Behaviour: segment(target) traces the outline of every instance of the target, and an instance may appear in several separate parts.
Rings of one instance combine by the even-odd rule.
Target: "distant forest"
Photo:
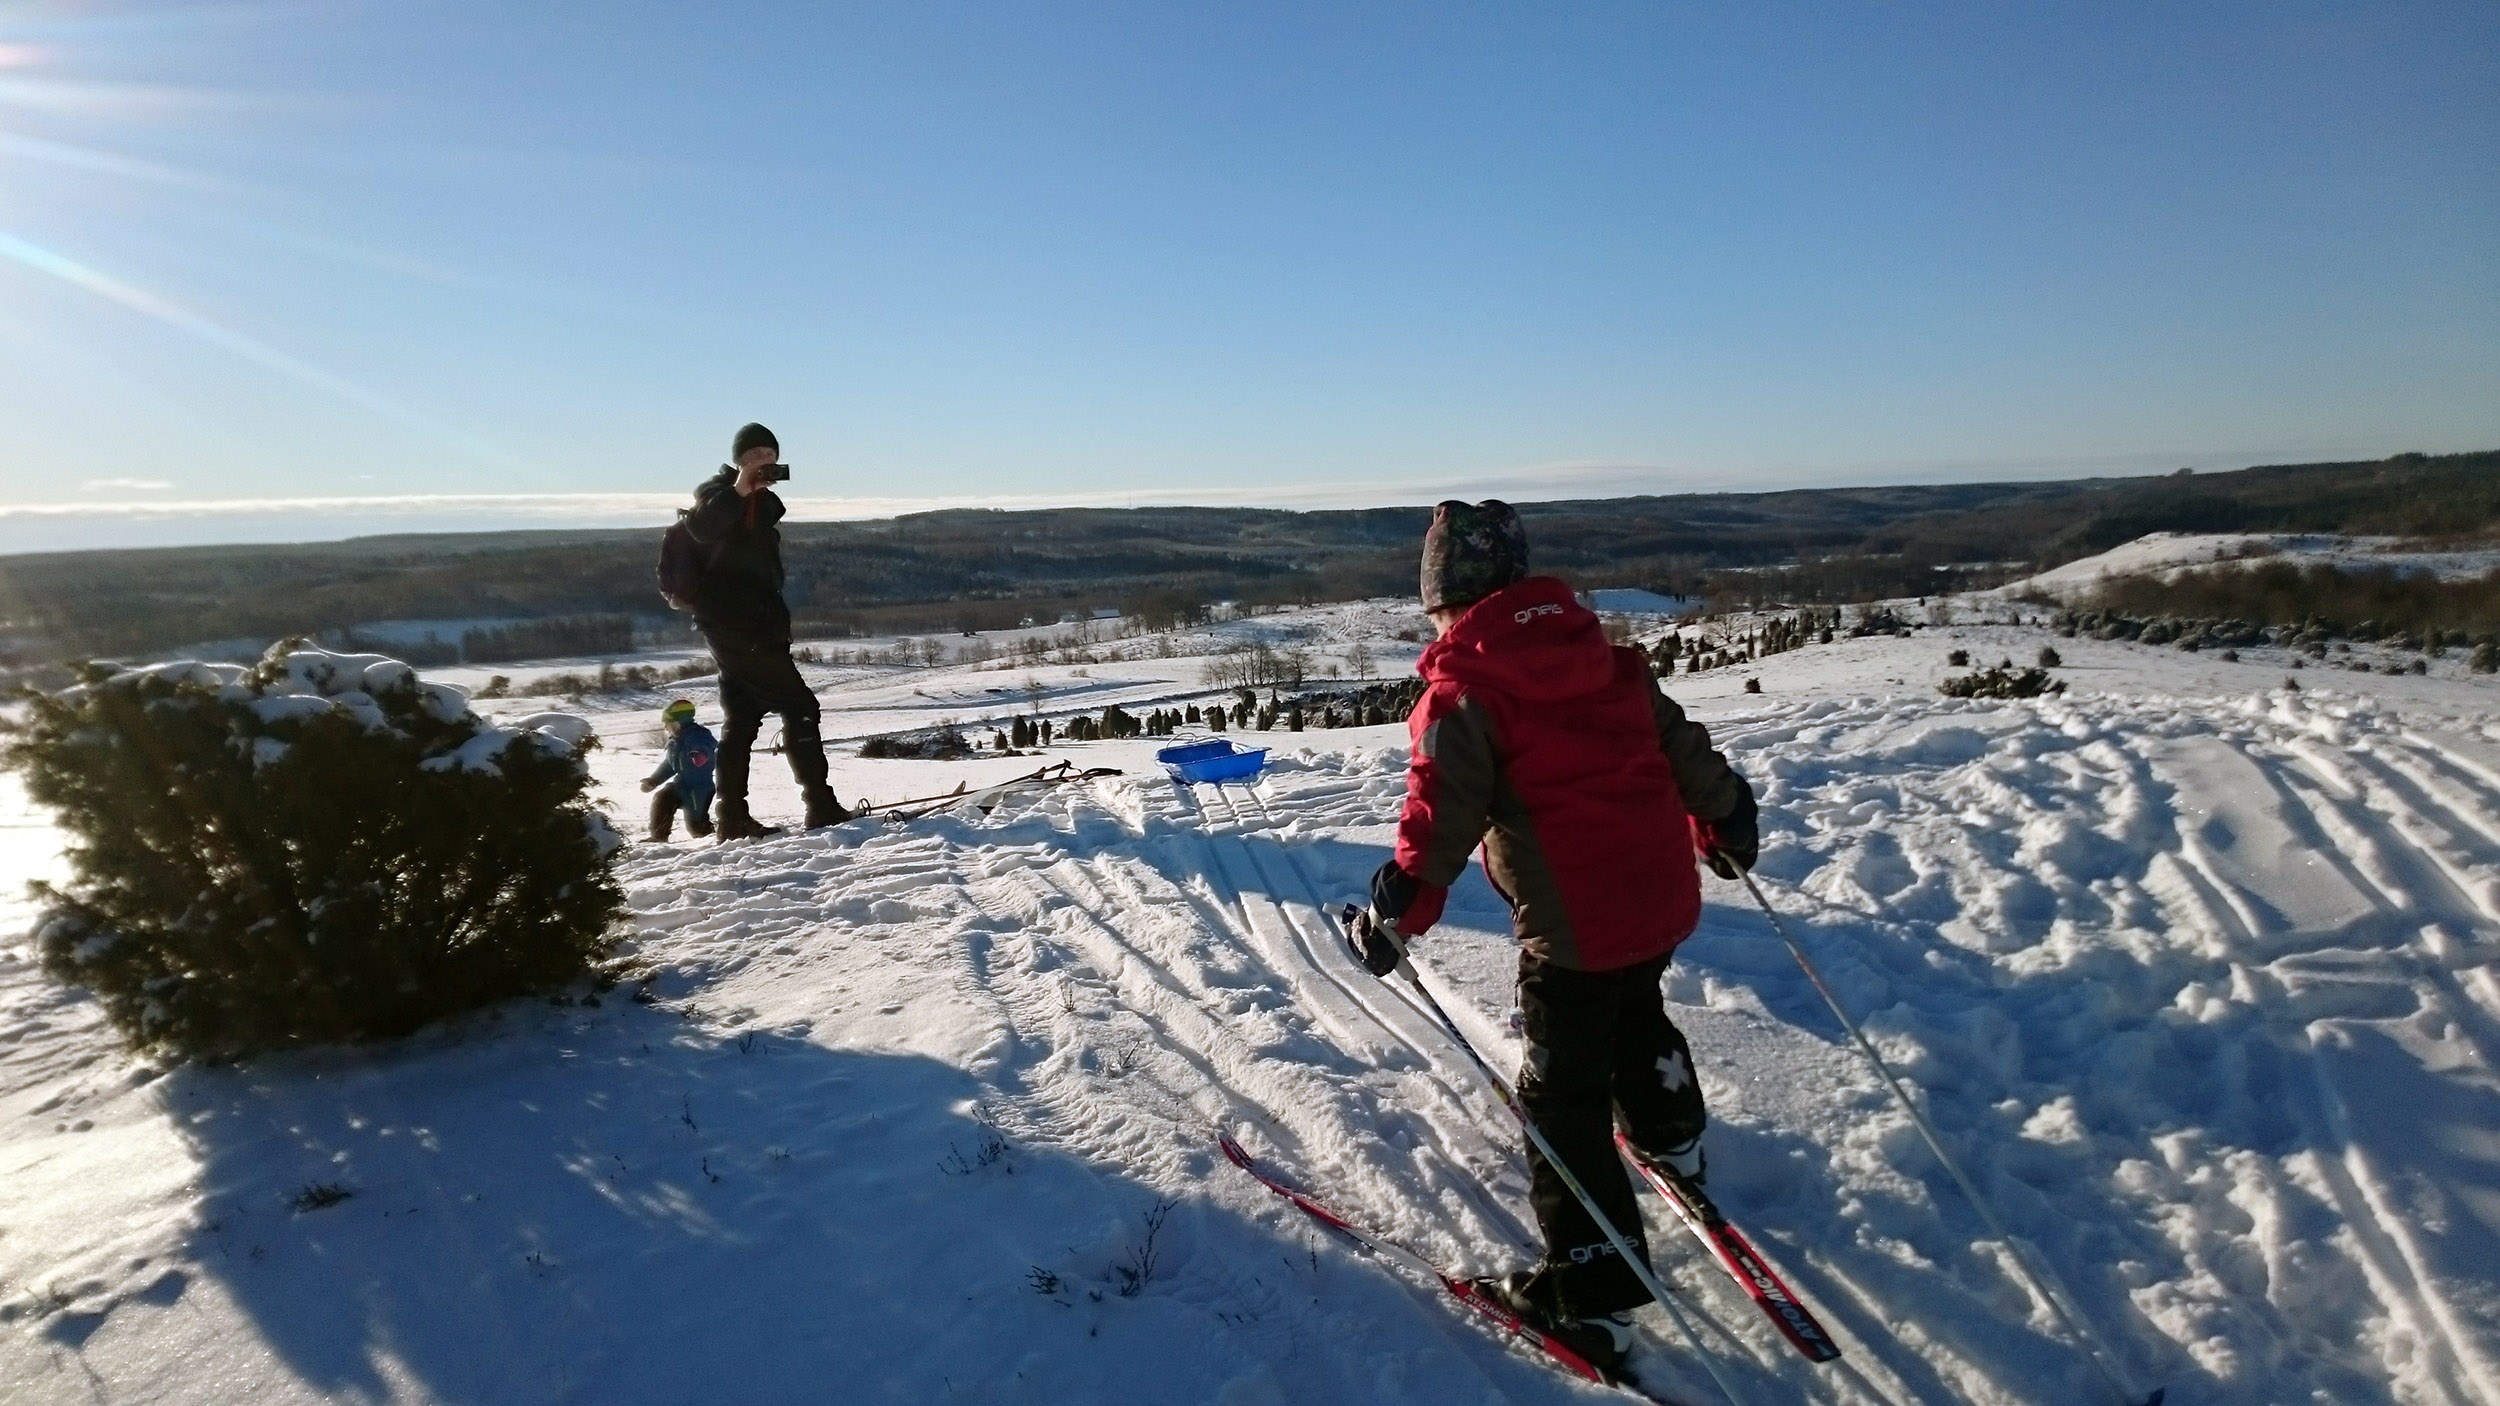
[[[2433,540],[2479,539],[2500,530],[2500,451],[2139,478],[1678,495],[1522,504],[1536,567],[1585,587],[1636,587],[1736,604],[1829,604],[1995,584],[2160,530],[2385,534]],[[788,595],[806,635],[1003,628],[1104,605],[1147,616],[1187,614],[1216,599],[1263,606],[1411,593],[1427,507],[1312,512],[1219,508],[948,510],[873,521],[786,524]],[[97,551],[0,557],[0,628],[21,663],[44,657],[141,655],[207,640],[343,633],[387,620],[547,621],[666,616],[654,588],[658,529],[359,538],[347,543]]]

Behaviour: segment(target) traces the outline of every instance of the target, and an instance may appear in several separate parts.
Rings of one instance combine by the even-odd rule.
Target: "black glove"
[[[1421,891],[1421,883],[1400,869],[1394,859],[1386,862],[1376,870],[1371,882],[1372,913],[1383,920],[1394,921],[1404,915]]]
[[[1738,777],[1739,798],[1737,805],[1727,816],[1718,820],[1702,822],[1704,833],[1704,859],[1713,872],[1723,879],[1735,880],[1752,868],[1758,857],[1760,839],[1757,801],[1749,785]]]
[[[1367,970],[1376,977],[1385,978],[1395,972],[1403,958],[1403,954],[1375,915],[1348,905],[1343,914],[1356,954]]]

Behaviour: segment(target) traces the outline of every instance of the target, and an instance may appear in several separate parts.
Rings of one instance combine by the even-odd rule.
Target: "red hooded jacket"
[[[1422,655],[1417,668],[1430,685],[1408,720],[1413,747],[1394,860],[1424,888],[1397,923],[1411,937],[1437,921],[1446,893],[1481,840],[1488,876],[1512,907],[1516,936],[1533,955],[1569,968],[1610,971],[1662,955],[1688,936],[1698,921],[1701,899],[1692,819],[1719,820],[1736,808],[1742,785],[1699,725],[1663,694],[1641,651],[1607,645],[1600,622],[1556,579],[1532,576],[1476,603]]]

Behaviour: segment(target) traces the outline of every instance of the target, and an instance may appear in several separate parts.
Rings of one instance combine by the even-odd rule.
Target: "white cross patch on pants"
[[[1662,1086],[1669,1091],[1681,1090],[1693,1083],[1693,1075],[1686,1063],[1683,1054],[1679,1051],[1660,1057],[1656,1063],[1661,1079]]]

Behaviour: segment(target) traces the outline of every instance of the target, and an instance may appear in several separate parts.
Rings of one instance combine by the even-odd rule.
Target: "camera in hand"
[[[777,462],[762,467],[759,471],[759,477],[766,482],[778,482],[787,481],[791,475],[789,465]]]

